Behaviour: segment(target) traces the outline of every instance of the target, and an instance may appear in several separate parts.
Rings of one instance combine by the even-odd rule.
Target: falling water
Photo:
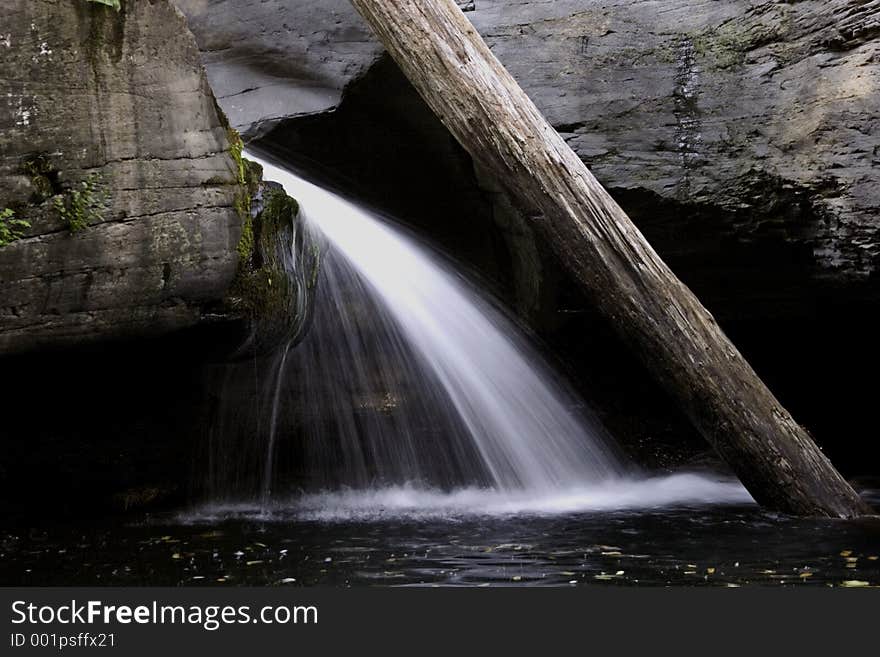
[[[627,468],[610,447],[597,424],[578,409],[578,399],[553,372],[512,322],[431,252],[375,216],[336,195],[262,160],[266,177],[278,181],[300,202],[307,222],[317,227],[330,243],[332,252],[323,262],[318,305],[336,315],[336,322],[327,322],[336,344],[326,345],[327,334],[318,315],[301,351],[311,363],[335,358],[334,368],[344,368],[342,390],[364,391],[377,374],[386,387],[379,401],[391,413],[404,404],[439,406],[451,417],[448,436],[436,436],[434,440],[452,442],[449,463],[430,462],[420,454],[413,412],[401,413],[409,421],[402,431],[364,431],[361,427],[345,426],[333,428],[366,465],[372,460],[386,481],[439,478],[442,484],[449,468],[472,472],[469,464],[455,463],[455,454],[476,458],[493,489],[550,491],[619,476]],[[349,407],[334,394],[335,411]],[[362,348],[369,341],[376,342],[369,353]],[[403,376],[406,388],[392,380]],[[372,301],[369,314],[363,306],[366,300]]]
[[[275,377],[263,487],[264,505],[269,496],[277,503],[277,450],[287,435],[278,422],[279,406],[295,408],[302,442],[295,459],[301,468],[298,484],[310,492],[284,504],[310,513],[369,514],[380,508],[458,510],[511,512],[544,509],[554,512],[672,503],[676,501],[741,501],[748,498],[738,483],[722,483],[692,475],[669,478],[643,478],[623,459],[596,419],[532,345],[521,329],[469,281],[454,271],[447,261],[386,220],[269,162],[247,154],[263,166],[265,177],[278,182],[300,203],[306,224],[326,241],[311,328],[302,343],[284,352]]]

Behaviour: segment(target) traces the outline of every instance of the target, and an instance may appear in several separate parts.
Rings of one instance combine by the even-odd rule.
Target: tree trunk
[[[506,187],[510,194],[532,210],[531,221],[582,285],[594,303],[684,409],[702,434],[734,470],[756,501],[767,507],[792,514],[851,517],[872,512],[768,389],[690,290],[671,272],[624,213],[506,71],[453,0],[351,0],[422,97],[471,156]]]

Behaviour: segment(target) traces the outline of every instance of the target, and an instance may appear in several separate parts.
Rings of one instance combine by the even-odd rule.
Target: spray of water
[[[647,484],[619,454],[605,432],[565,382],[555,374],[517,325],[442,259],[382,218],[251,153],[247,156],[263,165],[266,178],[279,182],[300,203],[307,224],[319,232],[329,245],[321,266],[313,324],[304,342],[284,355],[272,405],[277,414],[282,377],[295,383],[289,386],[290,401],[300,409],[299,424],[305,428],[305,468],[320,493],[285,502],[302,510],[344,507],[356,513],[419,506],[444,512],[466,506],[481,511],[602,509],[654,504],[658,495],[664,501],[741,501],[748,498],[740,486],[694,477]],[[264,491],[269,496],[278,428],[273,416]]]

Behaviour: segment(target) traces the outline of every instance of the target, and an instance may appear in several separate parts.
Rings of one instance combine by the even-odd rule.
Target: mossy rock
[[[38,154],[27,158],[21,166],[21,172],[29,177],[33,190],[31,202],[35,204],[40,204],[60,192],[57,169],[46,154]]]
[[[228,306],[248,323],[249,335],[242,349],[243,353],[264,352],[301,337],[309,315],[315,276],[304,279],[301,272],[317,269],[317,249],[309,242],[301,222],[298,202],[286,194],[278,184],[260,182],[253,196],[248,194],[251,206],[242,226],[242,235],[237,247],[240,258],[238,273],[229,295]],[[311,269],[306,261],[313,262]]]

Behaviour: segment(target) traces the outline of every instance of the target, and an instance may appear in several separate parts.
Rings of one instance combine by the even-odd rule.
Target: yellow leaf
[[[843,581],[840,585],[843,587],[866,587],[870,585],[868,581],[854,580]]]

